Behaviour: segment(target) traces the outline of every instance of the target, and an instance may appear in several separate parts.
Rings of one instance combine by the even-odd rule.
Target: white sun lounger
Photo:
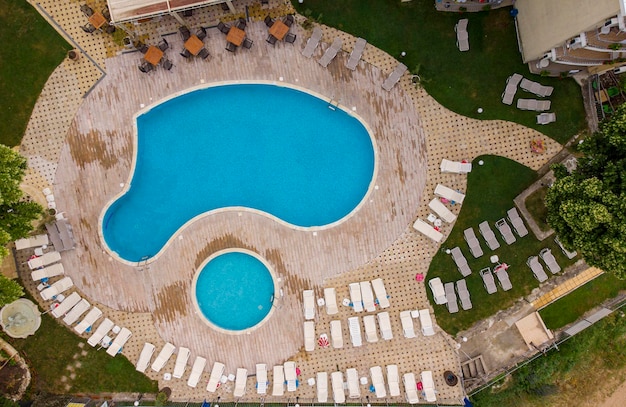
[[[463,162],[452,161],[447,159],[443,159],[440,165],[440,169],[442,173],[453,173],[462,174],[471,172],[472,168],[472,164]]]
[[[362,296],[363,305],[366,312],[372,312],[376,311],[374,299],[374,296],[371,285],[369,281],[360,282],[361,298]]]
[[[305,321],[303,326],[304,338],[304,343],[305,351],[312,352],[315,348],[315,325],[313,321]]]
[[[455,313],[459,311],[457,298],[456,293],[454,287],[455,286],[453,282],[449,282],[444,284],[445,291],[447,300],[447,306],[449,313]]]
[[[151,368],[153,371],[158,372],[163,368],[173,354],[176,348],[173,344],[167,342],[161,350],[158,355],[154,362],[152,363]]]
[[[461,250],[458,246],[453,248],[450,252],[455,263],[459,271],[463,277],[467,277],[471,274],[471,270],[468,263]]]
[[[256,364],[256,384],[257,394],[266,394],[269,382],[267,376],[267,368],[266,364]]]
[[[418,311],[419,315],[422,333],[425,336],[431,336],[435,335],[434,327],[430,313],[429,309],[422,309]]]
[[[411,316],[411,312],[407,310],[408,311],[400,311],[400,318],[403,331],[404,338],[416,338],[413,321]]]
[[[551,103],[549,100],[525,99],[518,99],[517,104],[517,108],[521,110],[543,111],[547,111],[550,109]]]
[[[65,324],[70,325],[74,324],[91,306],[89,302],[85,299],[81,299],[81,301],[79,302],[64,316],[63,321]]]
[[[516,208],[514,207],[507,211],[507,218],[511,223],[514,229],[518,236],[523,237],[527,235],[528,231],[525,225]]]
[[[336,37],[333,41],[329,48],[327,48],[325,52],[318,62],[319,62],[321,66],[326,68],[329,64],[335,57],[342,46],[342,41],[340,37]]]
[[[470,50],[467,28],[468,23],[468,19],[461,19],[455,26],[455,30],[457,37],[457,46],[460,51],[464,52]]]
[[[220,383],[220,380],[223,374],[225,367],[224,363],[218,362],[214,362],[207,386],[206,390],[212,393],[216,391]]]
[[[503,269],[499,269],[498,271],[493,270],[495,274],[503,290],[503,291],[507,291],[511,289],[512,289],[512,285],[510,281],[509,276],[507,271]]]
[[[188,360],[190,355],[190,349],[183,347],[179,347],[178,354],[175,363],[174,371],[173,372],[172,377],[180,379],[183,376],[186,369]]]
[[[563,253],[568,259],[572,259],[578,255],[577,251],[570,251],[565,248],[558,238],[558,235],[554,240],[555,242],[559,247]]]
[[[436,392],[432,375],[432,371],[423,371],[420,375],[420,379],[422,383],[422,395],[427,402],[431,403],[436,402]]]
[[[345,397],[345,393],[343,379],[343,373],[339,371],[331,373],[331,378],[333,393],[333,397],[335,404],[341,404],[345,403],[346,398]]]
[[[507,84],[505,90],[502,95],[502,101],[504,104],[511,105],[514,99],[517,89],[518,85],[522,79],[522,75],[516,73],[512,75],[507,79]]]
[[[540,97],[546,97],[551,95],[553,91],[553,87],[541,85],[540,83],[532,81],[525,78],[521,80],[520,87],[524,90],[528,92],[532,93]]]
[[[471,304],[470,294],[467,288],[467,284],[465,279],[461,279],[456,282],[456,288],[459,300],[461,304],[461,308],[464,310],[468,310],[472,308],[472,302]]]
[[[343,339],[342,332],[341,321],[337,320],[330,321],[330,328],[332,343],[333,348],[338,349],[343,347]]]
[[[39,234],[41,235],[31,236],[26,238],[15,240],[15,246],[16,250],[21,250],[34,247],[38,247],[49,244],[48,234]]]
[[[155,346],[150,343],[145,343],[143,348],[136,363],[136,370],[140,372],[144,373],[148,366],[151,358],[155,350]]]
[[[64,301],[60,303],[57,307],[52,309],[51,314],[56,318],[63,316],[82,299],[78,293],[74,292],[67,296]]]
[[[328,400],[328,376],[327,372],[318,372],[316,381],[317,387],[317,397],[318,403],[326,403]]]
[[[431,209],[442,219],[448,223],[452,223],[456,220],[457,216],[450,211],[439,199],[435,197],[434,199],[430,201],[428,205],[430,209]]]
[[[311,320],[315,318],[315,305],[314,290],[303,290],[303,308],[304,316],[305,320]]]
[[[187,386],[194,388],[196,387],[200,379],[206,365],[206,359],[202,357],[197,356],[193,363],[190,375],[187,382]]]
[[[102,316],[102,311],[96,307],[92,307],[86,315],[81,322],[74,327],[74,331],[79,334],[81,334],[90,329],[93,324]]]
[[[376,330],[375,315],[368,315],[363,317],[364,328],[365,334],[365,338],[368,343],[373,343],[378,342],[377,329]]]
[[[485,240],[488,246],[491,250],[495,250],[499,248],[500,244],[496,238],[494,233],[490,227],[487,221],[484,221],[479,224],[479,231]]]
[[[464,230],[464,237],[472,254],[475,258],[479,258],[483,255],[483,251],[477,238],[472,228],[468,228]]]
[[[334,315],[338,313],[338,309],[336,299],[336,292],[335,288],[325,288],[324,291],[325,303],[327,315]]]
[[[387,371],[387,380],[389,389],[389,393],[390,397],[397,397],[401,394],[399,386],[399,376],[398,369],[397,365],[387,365],[386,369]]]
[[[443,284],[440,279],[441,278],[437,277],[429,280],[428,284],[431,289],[435,303],[438,304],[445,304],[447,301]]]
[[[423,234],[434,241],[440,243],[443,238],[443,234],[435,229],[430,225],[422,220],[418,218],[414,224],[413,223],[413,228],[417,231]]]
[[[510,227],[504,218],[502,218],[495,223],[496,227],[500,232],[502,236],[504,241],[509,245],[510,245],[516,241],[516,239]]]
[[[552,112],[545,112],[541,113],[536,116],[536,120],[537,124],[545,125],[551,123],[556,122],[556,113]]]
[[[419,401],[417,389],[417,385],[414,373],[407,373],[403,375],[403,383],[405,387],[406,400],[410,404],[417,404]]]
[[[313,30],[311,37],[307,41],[306,45],[302,52],[303,55],[308,58],[311,58],[322,37],[322,30],[316,26]]]
[[[363,312],[363,306],[361,292],[360,283],[350,283],[349,288],[350,296],[354,312]]]
[[[347,68],[354,71],[357,67],[358,63],[361,58],[366,46],[367,41],[362,38],[357,38],[355,45],[346,64]]]
[[[284,396],[284,369],[282,365],[277,365],[273,367],[273,381],[272,396]]]
[[[362,346],[362,341],[361,330],[359,321],[359,317],[348,317],[348,323],[351,340],[353,346],[358,347]]]
[[[115,324],[109,318],[105,318],[100,324],[93,334],[90,337],[87,342],[90,346],[95,347],[114,326]]]
[[[556,259],[549,248],[545,248],[541,250],[539,255],[544,262],[545,262],[548,269],[552,274],[556,274],[561,271],[561,267],[557,263]]]
[[[61,293],[67,290],[73,286],[72,278],[66,276],[52,284],[50,287],[46,288],[40,292],[41,297],[45,300],[49,300]]]
[[[117,354],[121,352],[123,347],[132,335],[131,331],[124,327],[121,330],[113,340],[111,344],[107,349],[106,353],[113,357],[117,355]]]
[[[46,278],[50,278],[65,274],[64,273],[64,269],[63,264],[57,263],[43,268],[34,270],[31,274],[33,281],[37,281]]]
[[[401,63],[391,72],[391,73],[385,80],[382,85],[383,89],[390,91],[396,84],[407,70],[407,66]]]
[[[28,260],[27,264],[31,270],[43,267],[60,261],[61,259],[60,253],[56,251],[52,251],[44,254],[41,256]]]
[[[247,369],[243,368],[238,368],[236,373],[235,388],[233,394],[234,397],[239,398],[243,397],[245,393],[246,388],[247,376]]]
[[[495,284],[494,278],[490,268],[483,268],[485,269],[481,269],[479,273],[483,281],[483,284],[488,294],[493,294],[497,292],[497,288]]]
[[[371,282],[378,304],[381,309],[385,309],[391,306],[390,304],[383,280],[380,278],[378,278],[371,281]]]
[[[449,200],[450,201],[455,202],[461,204],[465,197],[465,195],[439,183],[434,190],[434,194]]]
[[[377,315],[381,336],[383,340],[389,340],[393,339],[393,334],[390,320],[390,316],[388,312],[381,312],[377,314]]]
[[[530,256],[527,260],[527,264],[535,277],[540,283],[545,281],[549,278],[548,277],[544,270],[542,265],[540,264],[537,256]]]
[[[296,391],[297,387],[297,382],[296,363],[292,361],[288,361],[284,363],[284,369],[285,379],[287,386],[287,391],[290,392]]]
[[[347,379],[348,393],[348,397],[352,399],[356,399],[361,397],[360,396],[359,379],[357,370],[354,368],[349,368],[346,372]]]
[[[377,398],[385,398],[387,394],[386,392],[383,373],[382,372],[382,368],[379,366],[375,366],[370,368],[370,375],[372,380],[372,384],[374,387],[374,391]]]

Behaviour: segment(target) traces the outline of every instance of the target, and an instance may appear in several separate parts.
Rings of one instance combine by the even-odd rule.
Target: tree
[[[10,279],[5,276],[0,274],[0,308],[7,304],[12,302],[23,296],[24,292],[22,286],[18,284],[15,280]]]
[[[24,173],[27,167],[26,159],[8,147],[0,144],[0,258],[5,257],[8,253],[5,246],[10,242],[17,239],[27,237],[32,229],[32,222],[40,217],[42,213],[42,208],[39,204],[32,202],[27,202],[23,200],[23,193],[20,188]]]
[[[614,273],[620,279],[626,278],[626,105],[621,105],[610,120],[602,124],[599,130],[579,144],[579,151],[584,154],[578,161],[577,168],[570,173],[563,165],[553,165],[556,181],[548,191],[546,198],[548,213],[547,219],[549,224],[555,231],[566,248],[577,250],[590,265],[598,267],[605,271]]]

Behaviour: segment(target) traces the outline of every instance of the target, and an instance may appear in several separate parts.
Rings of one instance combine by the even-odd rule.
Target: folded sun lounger
[[[336,404],[341,404],[345,403],[346,397],[345,399],[345,394],[343,380],[343,373],[339,371],[331,373],[331,378],[333,393],[333,399]]]
[[[400,79],[407,70],[408,69],[406,65],[400,63],[394,70],[385,80],[382,86],[384,90],[390,91]]]
[[[152,363],[151,368],[153,371],[158,372],[163,368],[173,354],[176,348],[173,344],[167,342],[161,350],[158,355],[154,362]]]
[[[206,359],[202,357],[197,356],[193,363],[190,375],[186,384],[190,387],[195,388],[198,383],[206,365]]]
[[[360,287],[363,304],[363,306],[366,312],[373,312],[377,309],[375,307],[374,296],[371,285],[369,281],[360,282]]]
[[[511,223],[514,229],[518,236],[523,237],[527,235],[528,231],[525,225],[516,208],[514,207],[507,211],[507,218]]]
[[[357,370],[354,368],[349,368],[346,372],[347,379],[348,393],[348,397],[352,399],[356,399],[360,398],[359,378]]]
[[[65,316],[63,319],[63,322],[68,325],[74,324],[80,317],[82,315],[91,307],[90,303],[85,299],[81,299]]]
[[[287,386],[287,391],[290,392],[296,391],[297,387],[297,382],[296,363],[292,361],[288,361],[284,363],[284,371],[285,379]]]
[[[502,218],[496,222],[496,227],[500,232],[502,236],[504,241],[509,245],[510,245],[516,241],[516,239],[510,227],[504,218]]]
[[[483,251],[477,238],[472,228],[468,228],[464,230],[464,238],[468,244],[470,251],[475,258],[478,258],[483,255]]]
[[[490,227],[487,221],[484,221],[479,224],[479,230],[486,242],[488,247],[492,250],[495,250],[500,247],[500,243],[497,240],[494,233]]]
[[[380,277],[371,281],[374,292],[376,296],[376,300],[380,308],[383,309],[390,307],[390,304],[383,280]]]
[[[428,283],[429,287],[430,287],[432,292],[433,298],[436,304],[445,304],[447,301],[444,288],[440,278],[436,277],[437,278],[430,279]]]
[[[342,44],[342,39],[338,37],[333,40],[333,42],[323,55],[318,62],[319,62],[321,66],[326,67],[328,66],[330,62],[334,59],[338,52],[341,48]]]
[[[447,306],[449,313],[455,313],[459,311],[457,298],[456,293],[454,287],[454,283],[449,282],[444,284],[445,291],[447,300]]]
[[[338,313],[338,309],[336,299],[336,292],[335,288],[325,288],[324,291],[325,304],[326,308],[327,315],[334,315]]]
[[[55,277],[64,274],[64,269],[63,264],[57,263],[46,267],[32,271],[31,276],[34,282],[42,279]]]
[[[315,305],[314,290],[303,290],[303,306],[304,316],[305,320],[311,320],[315,318]]]
[[[136,363],[136,370],[142,373],[144,373],[146,369],[155,350],[155,346],[150,343],[145,343],[143,348]]]
[[[362,346],[362,341],[361,330],[359,321],[359,317],[348,317],[348,323],[351,340],[354,347]]]
[[[361,288],[359,283],[349,283],[349,289],[353,310],[356,312],[363,312],[363,306],[361,292]]]
[[[308,40],[305,47],[302,52],[303,55],[308,58],[311,58],[322,37],[322,31],[319,27],[315,27],[310,38]]]
[[[220,380],[223,374],[225,367],[224,363],[218,362],[214,362],[209,379],[206,390],[212,393],[216,391],[220,383]],[[203,367],[202,371],[205,368]]]
[[[495,284],[494,278],[490,268],[483,268],[485,269],[481,269],[479,273],[483,281],[483,284],[488,294],[492,294],[496,292],[497,292],[497,288]]]
[[[238,368],[237,370],[235,384],[235,388],[233,394],[234,397],[239,398],[244,396],[246,387],[247,377],[247,369],[243,368]]]
[[[173,372],[172,377],[180,379],[183,376],[186,369],[188,360],[190,355],[190,349],[183,347],[179,347],[178,354],[175,363],[174,371]]]
[[[418,218],[414,224],[413,223],[413,228],[417,231],[423,234],[434,241],[440,243],[443,238],[443,234],[430,225]]]
[[[73,280],[69,277],[65,277],[53,283],[50,287],[46,288],[40,292],[41,297],[45,300],[51,300],[59,294],[67,290],[73,286]]]
[[[335,349],[343,348],[343,339],[342,332],[341,321],[337,320],[330,321],[330,326],[332,345]]]
[[[442,219],[448,223],[452,223],[456,220],[457,216],[452,213],[439,199],[435,197],[434,199],[430,201],[428,205],[430,209],[431,209]]]
[[[51,314],[56,318],[63,316],[82,299],[78,293],[74,292],[70,294],[70,295],[66,297],[64,301],[60,303],[57,307],[52,309]]]
[[[315,348],[315,327],[313,321],[304,321],[304,343],[305,351],[312,352]]]
[[[427,402],[431,403],[436,402],[436,391],[434,385],[434,381],[432,375],[432,371],[424,371],[420,373],[420,378],[422,385],[422,395]]]
[[[390,317],[388,312],[382,312],[377,314],[380,332],[383,340],[389,340],[393,339],[393,334],[391,326]]]
[[[79,334],[81,334],[90,329],[93,324],[99,319],[103,312],[97,307],[92,307],[86,315],[81,322],[74,327],[74,331]]]
[[[469,265],[460,248],[458,246],[452,249],[451,249],[450,253],[459,271],[463,277],[467,277],[471,274],[471,270],[469,267]]]
[[[366,341],[369,343],[373,343],[378,342],[377,329],[376,331],[375,315],[368,315],[363,317],[363,321]]]
[[[351,70],[355,70],[362,55],[366,47],[367,41],[362,38],[357,38],[355,45],[346,64],[346,67]]]
[[[541,250],[539,255],[544,262],[545,262],[548,269],[552,274],[556,274],[561,271],[561,268],[556,261],[555,257],[554,256],[549,248],[545,248]]]
[[[442,173],[453,173],[462,174],[471,172],[472,168],[472,163],[459,162],[443,159],[440,165],[440,169]]]
[[[465,195],[452,189],[441,184],[438,184],[434,190],[434,194],[449,200],[450,201],[455,202],[460,204],[464,201]]]
[[[413,323],[413,320],[411,316],[411,312],[407,310],[408,311],[400,311],[400,318],[403,331],[404,338],[415,338],[416,336]]]
[[[461,308],[464,310],[468,310],[472,308],[472,302],[471,304],[470,294],[467,288],[466,279],[461,279],[456,282],[456,288],[459,299],[461,303]]]
[[[281,365],[277,365],[273,367],[273,383],[272,396],[284,396],[284,367]]]
[[[122,351],[123,347],[132,335],[131,331],[126,328],[122,328],[121,330],[114,339],[110,346],[107,349],[106,353],[111,356],[115,356]]]
[[[430,310],[426,309],[419,310],[419,315],[422,333],[425,336],[431,336],[435,335],[434,326],[432,322],[432,319],[430,315]]]
[[[318,372],[316,380],[317,388],[317,397],[318,403],[326,403],[328,400],[328,376],[327,372]]]
[[[266,394],[269,383],[267,377],[267,368],[266,364],[256,364],[256,384],[257,394]]]
[[[387,380],[389,389],[389,393],[390,397],[396,397],[400,396],[399,380],[399,376],[398,369],[397,365],[387,365],[386,369],[387,371]]]
[[[372,381],[372,386],[374,387],[374,391],[377,398],[385,398],[387,394],[385,387],[384,378],[381,366],[375,366],[370,368],[370,374]]]
[[[407,373],[403,375],[403,382],[405,389],[406,399],[409,404],[417,404],[419,401],[417,390],[417,386],[414,373]]]
[[[109,318],[105,318],[100,324],[96,330],[87,341],[90,346],[95,347],[114,326],[115,325]]]

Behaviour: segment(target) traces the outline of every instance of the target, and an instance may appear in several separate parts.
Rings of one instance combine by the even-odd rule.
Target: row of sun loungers
[[[338,37],[333,40],[333,42],[330,46],[325,52],[318,62],[319,62],[321,66],[326,67],[328,66],[330,62],[334,59],[338,52],[341,48],[342,42],[341,38]]]
[[[539,257],[544,261],[549,271],[553,274],[557,274],[561,271],[561,267],[557,263],[556,259],[549,248],[545,248],[540,251]],[[537,256],[532,256],[528,258],[527,263],[536,279],[540,282],[546,281],[548,278]]]
[[[407,66],[401,63],[394,69],[394,70],[385,80],[382,86],[384,90],[390,91],[400,79],[407,70]]]
[[[352,307],[355,312],[360,312],[364,311],[368,312],[372,312],[376,311],[376,305],[383,309],[388,308],[390,305],[384,284],[382,279],[379,278],[371,281],[371,285],[369,281],[365,281],[358,283],[353,283],[349,284],[349,290]],[[372,289],[374,289],[376,297],[375,298]]]
[[[500,245],[487,221],[479,223],[479,230],[485,241],[488,247],[492,250],[498,249]],[[515,207],[507,211],[507,216],[518,236],[523,237],[527,235],[528,231],[517,211]],[[469,228],[464,231],[464,237],[473,256],[477,258],[484,254],[479,242],[472,228]],[[503,240],[509,245],[513,244],[516,240],[512,230],[504,218],[503,218],[494,223],[501,235]]]
[[[472,163],[459,162],[443,159],[440,165],[440,169],[442,173],[452,173],[463,174],[471,172],[472,168]]]
[[[355,45],[346,64],[346,67],[351,70],[355,70],[358,64],[365,49],[367,42],[364,38],[357,38]]]
[[[436,401],[436,392],[434,386],[434,382],[431,371],[423,371],[420,376],[420,381],[422,384],[422,396],[426,401],[431,403]],[[415,404],[419,403],[417,385],[414,373],[408,373],[403,376],[403,383],[405,387],[406,399],[409,404]]]

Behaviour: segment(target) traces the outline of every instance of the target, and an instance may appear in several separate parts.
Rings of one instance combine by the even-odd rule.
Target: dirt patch
[[[12,398],[19,395],[20,386],[22,383],[23,378],[26,374],[25,369],[17,365],[12,365],[8,364],[0,370],[0,392],[7,398]]]

